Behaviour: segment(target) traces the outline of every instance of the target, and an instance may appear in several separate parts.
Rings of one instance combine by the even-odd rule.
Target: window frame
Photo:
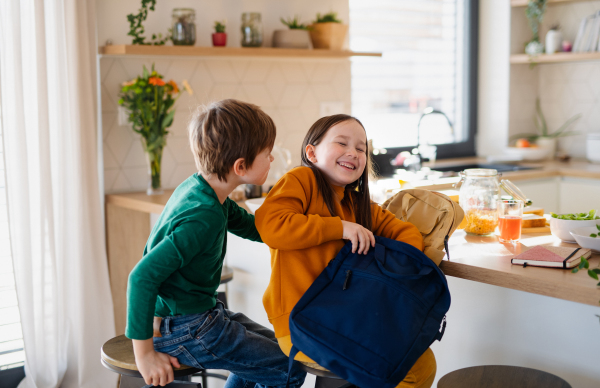
[[[465,15],[464,19],[466,23],[464,34],[464,41],[465,49],[463,55],[463,62],[466,68],[463,79],[463,86],[465,102],[463,106],[463,114],[467,137],[464,142],[437,145],[437,152],[436,159],[445,159],[476,156],[476,142],[477,128],[478,66],[479,0],[467,0],[464,9]],[[371,154],[375,170],[378,175],[392,175],[396,167],[389,164],[400,152],[413,150],[414,146],[396,147],[386,148],[387,153],[375,155]]]

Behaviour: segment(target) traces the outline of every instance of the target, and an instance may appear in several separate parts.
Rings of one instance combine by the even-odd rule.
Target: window
[[[443,112],[448,116],[451,126],[443,115],[429,115],[424,118],[420,127],[420,142],[438,145],[437,158],[444,158],[475,155],[474,141],[476,112],[477,46],[477,0],[373,0],[366,2],[359,0],[350,0],[350,46],[352,50],[383,52],[382,58],[352,57],[352,113],[362,121],[375,149],[385,149],[386,154],[374,159],[380,165],[382,156],[387,164],[399,151],[410,150],[417,145],[417,124],[425,108],[430,107]]]
[[[22,332],[18,307],[17,300],[9,234],[8,211],[7,202],[3,147],[3,136],[0,115],[0,381],[7,377],[3,374],[6,370],[18,367],[22,367],[24,363],[24,356]]]

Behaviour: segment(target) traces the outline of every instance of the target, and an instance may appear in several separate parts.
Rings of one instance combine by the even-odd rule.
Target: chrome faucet
[[[433,114],[439,114],[443,115],[446,119],[450,127],[451,132],[454,136],[454,130],[453,125],[447,115],[441,111],[437,110],[432,107],[428,107],[424,109],[422,114],[419,119],[417,126],[417,146],[412,153],[418,157],[418,165],[413,167],[418,171],[421,169],[422,159],[419,148],[420,148],[420,125],[423,118],[428,115]]]

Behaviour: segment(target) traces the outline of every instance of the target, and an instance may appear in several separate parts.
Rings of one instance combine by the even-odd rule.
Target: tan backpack
[[[383,203],[382,208],[392,212],[398,219],[412,223],[418,228],[424,238],[424,253],[439,266],[444,256],[444,247],[449,258],[447,242],[452,233],[456,230],[464,217],[464,210],[446,195],[440,193],[422,189],[408,189],[399,192]]]

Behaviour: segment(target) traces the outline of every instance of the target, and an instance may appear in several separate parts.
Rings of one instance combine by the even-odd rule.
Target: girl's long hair
[[[362,124],[359,120],[352,116],[344,114],[336,114],[338,115],[327,116],[318,120],[312,125],[304,139],[302,144],[301,157],[302,165],[311,168],[316,178],[317,187],[322,196],[327,207],[332,216],[337,216],[334,205],[335,193],[333,189],[322,172],[309,160],[306,154],[306,146],[309,145],[317,146],[330,128],[339,123],[350,120],[354,120],[364,128]],[[372,171],[372,162],[367,148],[365,169],[359,179],[345,186],[344,197],[342,201],[342,205],[346,205],[354,211],[356,222],[367,229],[372,230],[372,225],[371,204],[368,183],[368,179],[369,175]]]

